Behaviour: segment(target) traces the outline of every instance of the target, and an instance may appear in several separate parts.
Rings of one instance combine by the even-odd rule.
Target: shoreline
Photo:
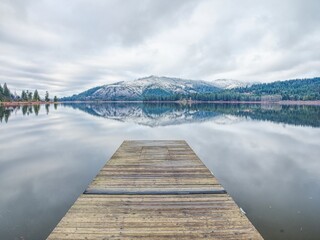
[[[0,102],[0,106],[9,107],[23,106],[28,105],[39,105],[54,104],[58,104],[58,102],[54,102],[50,101],[51,102],[38,101],[40,102]],[[59,103],[61,103],[60,101]]]
[[[8,107],[12,107],[30,105],[41,105],[52,104],[75,103],[165,103],[188,104],[199,104],[203,103],[224,104],[258,104],[265,105],[263,104],[280,105],[305,105],[320,106],[320,100],[306,101],[302,101],[286,100],[274,102],[270,101],[194,101],[190,100],[184,101],[107,101],[109,100],[101,101],[97,101],[91,100],[89,101],[66,101],[52,102],[54,101],[46,102],[42,101],[38,102],[0,102],[0,106]]]

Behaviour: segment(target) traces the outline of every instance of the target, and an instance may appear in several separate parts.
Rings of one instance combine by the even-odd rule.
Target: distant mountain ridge
[[[229,79],[220,79],[213,81],[193,80],[179,79],[181,78],[160,77],[151,75],[151,76],[130,81],[123,81],[96,87],[70,97],[61,98],[62,101],[175,101],[182,100],[211,101],[264,101],[268,99],[267,101],[290,100],[320,100],[320,78],[301,79],[293,80],[280,81],[269,83],[250,83]]]
[[[146,100],[156,98],[167,98],[174,95],[186,96],[192,94],[209,94],[214,92],[218,92],[224,89],[229,89],[248,86],[253,84],[244,83],[236,80],[224,79],[220,79],[216,81],[192,80],[182,79],[180,78],[162,77],[151,75],[152,76],[137,79],[132,81],[123,81],[92,88],[79,94],[64,98],[62,100],[119,100]]]
[[[93,88],[79,94],[68,98],[63,98],[69,100],[130,100],[146,100],[150,98],[157,97],[168,97],[174,95],[186,95],[198,93],[210,93],[220,91],[221,89],[217,87],[212,83],[204,81],[187,80],[183,79],[175,78],[152,76],[147,77],[138,79],[131,81],[123,81],[115,83],[105,85],[98,87]]]
[[[243,87],[249,87],[255,84],[259,84],[256,82],[245,82],[237,80],[231,79],[217,79],[213,81],[210,82],[213,84],[217,87],[223,89],[231,89]]]

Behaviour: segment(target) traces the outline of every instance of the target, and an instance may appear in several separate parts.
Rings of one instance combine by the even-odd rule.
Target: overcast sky
[[[220,78],[230,78],[245,81],[257,81],[266,82],[284,79],[320,76],[320,0],[267,0],[263,1],[249,0],[130,0],[0,0],[0,84],[6,82],[13,90],[29,89],[48,90],[53,94],[64,96],[79,92],[95,86],[123,80],[130,80],[150,75],[168,76],[192,79],[214,80]]]

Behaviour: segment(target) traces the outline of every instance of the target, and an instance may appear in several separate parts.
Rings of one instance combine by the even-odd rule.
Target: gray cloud
[[[15,90],[39,88],[40,92],[47,90],[62,97],[94,86],[124,80],[129,80],[151,74],[174,76],[192,79],[212,80],[218,78],[231,78],[246,81],[269,81],[281,79],[320,76],[320,51],[316,48],[320,40],[320,16],[317,11],[320,7],[320,2],[316,0],[255,1],[251,0],[237,2],[233,1],[191,0],[127,0],[89,1],[35,0],[17,1],[1,0],[0,8],[0,83],[6,82]]]

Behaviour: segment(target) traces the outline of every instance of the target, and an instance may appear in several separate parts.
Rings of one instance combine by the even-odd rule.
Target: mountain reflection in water
[[[220,124],[230,124],[239,122],[244,119],[260,120],[293,125],[302,126],[320,127],[320,106],[283,105],[275,104],[212,104],[205,103],[189,104],[167,103],[64,103],[59,106],[70,107],[81,110],[94,116],[125,122],[129,122],[152,127],[165,126],[199,122],[210,121]],[[0,122],[8,122],[11,114],[21,111],[26,116],[34,114],[38,115],[41,105],[26,105],[9,107],[0,106]],[[45,104],[46,113],[49,114],[51,104]],[[57,109],[58,104],[53,104],[54,109]]]
[[[174,125],[197,122],[212,121],[219,124],[229,124],[236,123],[244,119],[260,120],[293,125],[320,127],[320,106],[281,105],[275,104],[266,105],[262,104],[208,104],[204,103],[192,104],[162,103],[86,103],[67,103],[63,106],[69,106],[73,108],[81,110],[92,115],[115,120],[134,123],[152,127]]]
[[[300,106],[245,104],[203,104],[146,103],[64,103],[60,104],[28,105],[12,107],[0,107],[0,157],[0,187],[5,192],[0,199],[0,239],[45,239],[106,162],[124,140],[182,139],[187,141],[204,163],[213,173],[239,206],[245,210],[249,219],[260,232],[265,239],[282,240],[319,239],[320,193],[320,161],[320,106]]]

